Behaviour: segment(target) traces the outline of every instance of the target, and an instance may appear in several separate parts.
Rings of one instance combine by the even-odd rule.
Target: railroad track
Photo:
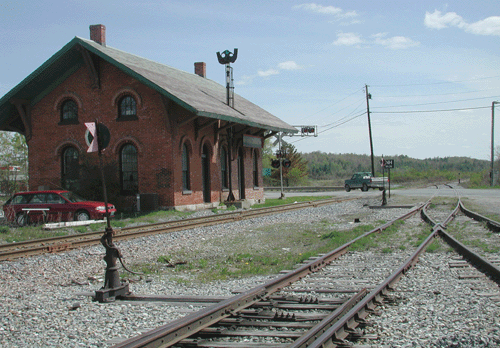
[[[349,299],[337,298],[329,300],[306,296],[293,296],[296,291],[287,288],[298,281],[326,267],[332,262],[348,252],[348,248],[356,242],[372,234],[385,230],[397,221],[407,219],[420,211],[424,205],[412,209],[397,219],[383,224],[327,254],[317,257],[265,284],[244,292],[166,325],[120,343],[114,347],[188,347],[192,346],[207,347],[308,347],[315,338],[336,323],[340,317],[344,317],[368,297],[375,302],[380,295],[369,295],[365,286],[361,289],[348,289]],[[240,330],[248,324],[252,327],[281,327],[281,331],[294,331],[292,332],[270,332],[266,329],[263,332]],[[233,342],[236,338],[241,337],[265,337],[264,342],[252,343],[247,341]],[[404,267],[400,274],[388,278],[387,283],[378,291],[381,292],[400,277],[403,271],[410,267],[411,263]],[[241,322],[235,333],[227,332],[233,330],[219,330],[230,322],[237,326]],[[305,333],[296,333],[297,322],[302,323],[302,331],[308,327]],[[206,337],[220,336],[218,342],[206,341]],[[320,311],[320,314],[308,314],[312,309]],[[123,298],[133,300],[133,295]],[[292,345],[282,340],[293,341]],[[369,307],[362,316],[366,317]],[[353,297],[352,291],[357,291]]]
[[[500,269],[471,251],[446,233],[446,227],[460,211],[473,216],[474,212],[466,211],[459,199],[457,207],[438,224],[428,211],[430,201],[412,209],[400,217],[376,228],[326,254],[309,260],[292,271],[288,271],[270,282],[240,293],[234,297],[221,300],[200,311],[117,344],[113,348],[164,347],[263,347],[288,348],[306,347],[310,348],[325,347],[351,347],[354,340],[369,339],[362,329],[367,323],[367,317],[378,309],[380,305],[389,300],[388,295],[399,279],[415,265],[420,254],[439,236],[476,267],[500,284]],[[374,233],[382,232],[397,221],[414,217],[419,212],[423,220],[432,226],[431,232],[416,249],[408,252],[403,256],[348,252],[350,246]],[[393,265],[395,269],[377,268],[382,256],[386,263]],[[481,216],[486,225],[496,226],[499,224]],[[124,299],[135,300],[145,300],[131,295]],[[336,273],[338,263],[343,264],[341,273]],[[345,273],[346,267],[351,272]]]
[[[140,226],[115,229],[113,239],[117,241],[146,236],[154,234],[165,233],[205,226],[220,224],[247,219],[289,211],[337,203],[353,199],[326,199],[283,205],[274,207],[253,209],[217,214],[211,216],[168,221]],[[47,238],[0,245],[0,261],[11,260],[22,257],[28,257],[30,256],[71,250],[101,243],[102,231],[98,232],[91,232],[75,235]]]

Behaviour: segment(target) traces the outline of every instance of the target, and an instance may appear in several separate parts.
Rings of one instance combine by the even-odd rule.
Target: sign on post
[[[391,168],[392,170],[394,167],[394,160],[392,159],[385,159],[384,162],[384,167],[387,169]]]
[[[85,133],[85,141],[89,147],[87,152],[97,152],[105,149],[109,145],[110,139],[110,132],[108,128],[102,123],[91,122],[89,123],[84,123],[87,129]]]
[[[98,143],[96,133],[97,129],[96,124],[95,122],[91,122],[89,123],[84,123],[87,128],[87,129],[85,133],[85,140],[87,144],[89,147],[87,151],[88,152],[97,152],[98,150]]]

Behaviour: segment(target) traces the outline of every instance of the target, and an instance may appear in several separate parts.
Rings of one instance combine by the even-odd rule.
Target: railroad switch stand
[[[101,303],[106,302],[112,302],[119,297],[130,294],[128,283],[122,283],[120,280],[117,264],[117,259],[122,258],[120,250],[113,244],[112,237],[114,232],[111,227],[107,227],[104,235],[102,236],[101,241],[106,250],[106,254],[104,258],[107,265],[105,275],[105,282],[103,287],[95,292],[95,300]]]
[[[386,191],[384,187],[382,194],[382,206],[388,205],[387,204]]]
[[[87,123],[85,124],[92,138],[90,141],[90,146],[87,152],[98,152],[99,165],[101,176],[106,215],[107,226],[105,232],[101,238],[101,242],[107,251],[104,259],[107,265],[105,273],[105,282],[103,287],[95,292],[94,300],[101,302],[113,302],[117,298],[129,294],[129,283],[121,283],[117,266],[117,258],[121,261],[122,257],[120,250],[113,244],[112,237],[114,233],[110,223],[110,216],[108,208],[107,192],[104,173],[103,169],[102,152],[109,144],[110,138],[110,133],[107,127],[96,120],[94,123]],[[86,134],[85,139],[89,138],[89,134]]]

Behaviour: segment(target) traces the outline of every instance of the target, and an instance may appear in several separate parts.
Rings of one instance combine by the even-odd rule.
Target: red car
[[[69,191],[59,190],[49,190],[45,191],[34,191],[17,193],[6,202],[3,207],[4,215],[7,221],[15,222],[20,226],[24,226],[30,223],[45,222],[79,221],[104,219],[106,215],[105,206],[104,202],[89,201]],[[114,205],[108,203],[108,213],[113,217],[116,211]]]

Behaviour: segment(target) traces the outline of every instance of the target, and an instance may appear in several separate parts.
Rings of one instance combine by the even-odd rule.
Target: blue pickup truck
[[[368,191],[370,188],[375,189],[384,190],[385,187],[388,187],[389,182],[387,178],[377,177],[373,177],[370,172],[358,172],[353,175],[351,179],[345,180],[345,189],[347,193],[352,189],[360,189],[363,191]]]

